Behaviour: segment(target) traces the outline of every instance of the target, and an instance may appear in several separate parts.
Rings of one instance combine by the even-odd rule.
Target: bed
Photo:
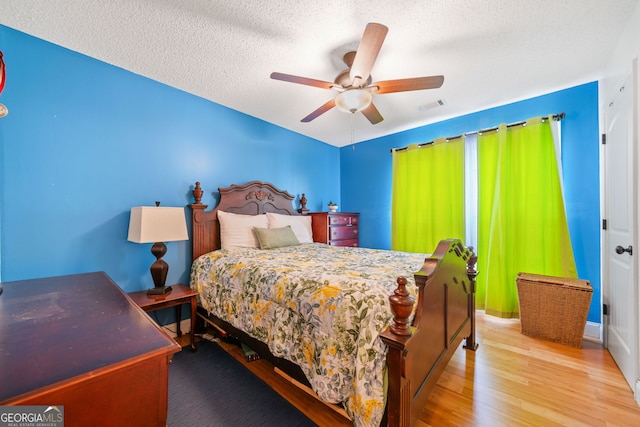
[[[192,220],[192,253],[191,286],[199,291],[198,314],[225,335],[236,337],[291,377],[308,386],[325,402],[342,405],[356,426],[411,426],[419,417],[438,378],[453,354],[461,345],[468,350],[476,350],[475,331],[475,254],[456,239],[442,240],[431,256],[400,252],[333,246],[313,242],[313,236],[306,234],[306,219],[291,205],[295,197],[267,182],[254,181],[221,189],[218,205],[210,211],[201,203],[203,192],[198,181],[193,189]]]

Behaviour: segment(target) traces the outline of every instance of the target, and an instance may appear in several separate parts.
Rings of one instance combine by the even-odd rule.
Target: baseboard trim
[[[172,324],[167,324],[162,326],[162,327],[172,339],[177,337],[177,324],[175,323],[170,323]],[[190,331],[190,319],[185,319],[180,322],[181,327],[181,331],[183,335],[189,333]]]
[[[602,335],[601,326],[603,326],[599,323],[591,322],[586,322],[584,333],[584,336],[588,338],[594,339],[599,341],[602,342]]]

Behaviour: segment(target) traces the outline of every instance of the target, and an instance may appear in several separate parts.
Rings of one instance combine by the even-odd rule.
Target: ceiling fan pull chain
[[[354,148],[355,132],[354,122],[355,118],[355,112],[353,113],[351,113],[351,145],[352,149],[356,149]]]

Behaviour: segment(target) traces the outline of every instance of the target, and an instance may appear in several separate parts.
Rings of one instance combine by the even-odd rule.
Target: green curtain
[[[447,238],[458,238],[465,241],[464,198],[464,138],[457,138],[450,141],[439,139],[429,144],[419,147],[416,143],[402,150],[393,150],[392,207],[392,221],[391,245],[393,250],[422,253],[432,253],[441,240]]]
[[[516,280],[517,273],[523,272],[565,277],[577,277],[576,269],[566,217],[563,197],[550,122],[535,117],[522,125],[508,127],[502,124],[497,131],[485,132],[478,136],[478,251],[477,309],[484,309],[487,314],[502,317],[518,317],[519,313]]]

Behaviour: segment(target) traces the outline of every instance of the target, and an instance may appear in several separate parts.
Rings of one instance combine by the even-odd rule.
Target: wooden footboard
[[[417,307],[413,321],[410,326],[406,320],[410,316],[413,302],[405,288],[406,279],[398,278],[398,288],[390,299],[394,317],[393,324],[380,336],[389,349],[387,360],[388,366],[388,425],[407,427],[413,425],[423,410],[430,393],[448,362],[463,340],[467,349],[474,350],[478,347],[475,338],[475,297],[476,257],[470,248],[465,248],[458,239],[442,240],[432,256],[426,259],[422,269],[414,275],[419,290]]]

